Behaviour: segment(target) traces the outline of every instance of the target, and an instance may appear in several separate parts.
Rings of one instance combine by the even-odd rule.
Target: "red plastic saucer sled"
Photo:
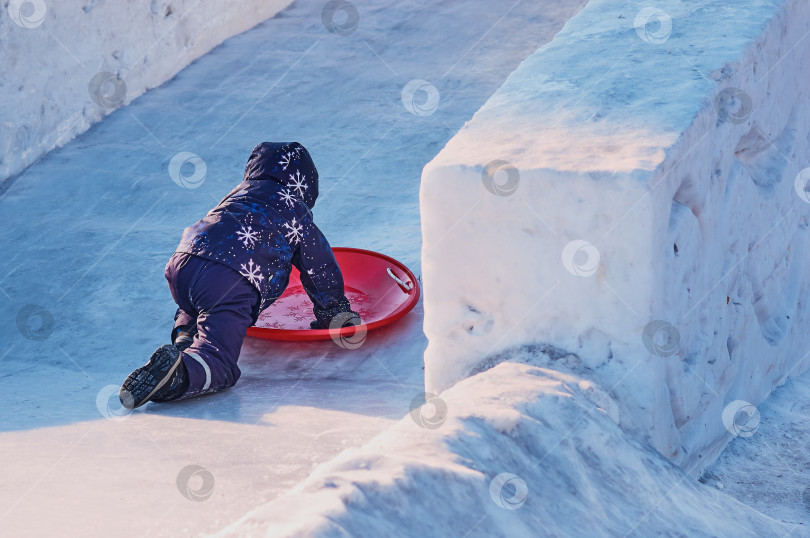
[[[360,330],[369,331],[396,321],[409,312],[417,303],[420,293],[418,281],[407,267],[393,258],[372,251],[354,248],[338,247],[332,249],[344,279],[345,293],[354,311],[359,312],[363,325],[345,327],[339,330],[321,329],[311,329],[309,324],[314,319],[312,304],[300,282],[299,271],[293,267],[288,286],[282,296],[262,313],[254,326],[248,328],[246,335],[273,340],[300,341],[323,340],[341,336],[350,337]]]

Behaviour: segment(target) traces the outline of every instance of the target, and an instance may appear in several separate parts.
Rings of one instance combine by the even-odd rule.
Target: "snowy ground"
[[[323,187],[314,215],[332,244],[370,248],[397,257],[419,274],[420,233],[417,203],[421,169],[525,57],[550,38],[584,1],[514,3],[510,1],[358,3],[359,25],[345,36],[325,30],[319,1],[299,1],[270,20],[220,46],[178,74],[176,78],[107,117],[83,135],[0,187],[0,243],[6,245],[0,266],[0,532],[7,536],[84,535],[177,535],[216,531],[305,478],[313,467],[346,447],[359,446],[409,411],[410,402],[423,388],[421,304],[400,324],[368,336],[364,346],[349,352],[330,342],[297,346],[248,339],[241,355],[242,381],[233,391],[171,406],[151,405],[128,416],[116,416],[113,389],[167,337],[173,311],[162,270],[184,227],[197,219],[239,180],[251,147],[260,140],[297,140],[309,148],[321,173]],[[182,150],[200,155],[208,169],[202,183],[189,190],[175,183],[167,171],[170,160]],[[422,91],[402,97],[415,79]]]
[[[507,362],[460,382],[430,401],[416,416],[404,418],[359,449],[348,450],[322,466],[289,493],[253,512],[221,533],[222,537],[257,536],[346,537],[412,536],[517,537],[551,536],[558,537],[632,536],[711,537],[809,536],[806,528],[777,522],[713,488],[701,485],[651,447],[619,429],[617,403],[589,381],[553,370]]]
[[[757,510],[775,519],[794,524],[802,524],[804,528],[810,528],[810,434],[810,424],[807,419],[810,414],[810,372],[801,376],[789,379],[785,385],[775,390],[767,401],[757,407],[760,419],[758,428],[749,435],[736,437],[728,446],[718,460],[703,473],[700,481],[715,487]]]

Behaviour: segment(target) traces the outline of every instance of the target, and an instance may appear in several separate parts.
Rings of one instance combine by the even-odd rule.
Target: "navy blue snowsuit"
[[[286,288],[292,265],[300,270],[302,284],[313,303],[314,314],[321,326],[327,326],[330,319],[338,313],[351,310],[344,293],[344,281],[329,244],[314,222],[311,211],[318,195],[318,173],[307,150],[297,142],[285,143],[263,142],[254,148],[247,163],[243,181],[200,221],[185,229],[179,245],[166,267],[166,275],[172,295],[179,307],[175,317],[175,328],[196,326],[197,331],[191,346],[183,352],[183,362],[189,374],[189,385],[184,397],[231,387],[240,376],[237,360],[247,327],[255,323],[260,313],[277,299]]]

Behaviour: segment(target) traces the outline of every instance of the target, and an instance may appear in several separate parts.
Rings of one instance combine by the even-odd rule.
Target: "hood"
[[[282,143],[262,142],[253,149],[245,168],[244,180],[267,180],[274,181],[284,186],[305,202],[308,207],[312,210],[318,195],[318,173],[308,151],[299,142],[286,142]]]

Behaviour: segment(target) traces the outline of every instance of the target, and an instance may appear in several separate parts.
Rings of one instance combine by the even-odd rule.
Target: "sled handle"
[[[413,284],[411,282],[405,283],[393,273],[392,268],[388,267],[387,270],[388,275],[397,282],[397,283],[406,293],[410,293],[413,288]]]

